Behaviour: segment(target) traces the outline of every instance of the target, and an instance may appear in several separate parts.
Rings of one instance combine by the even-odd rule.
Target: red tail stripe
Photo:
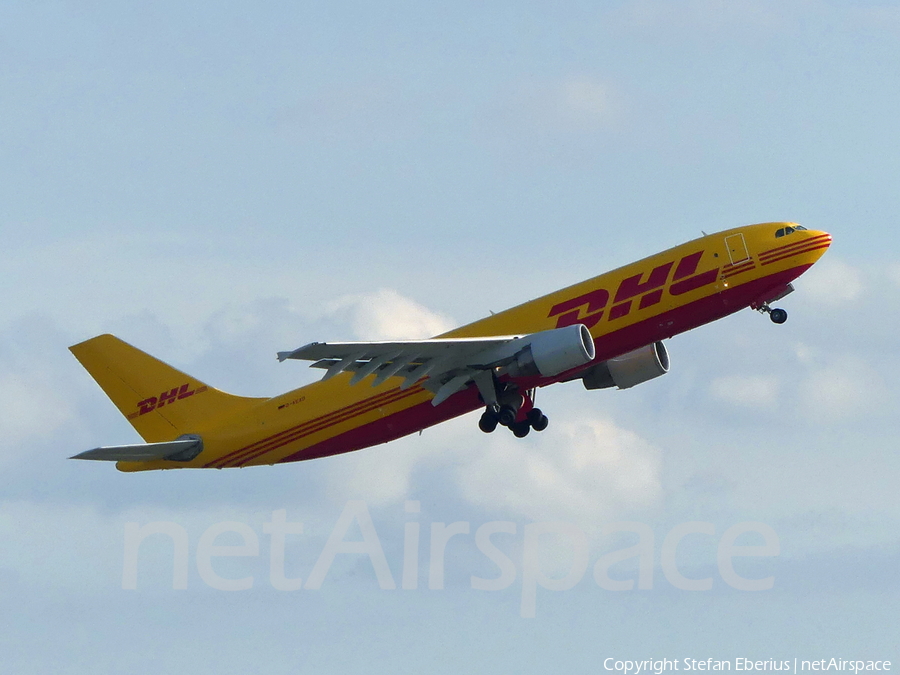
[[[324,421],[296,433],[289,437],[278,439],[264,447],[242,457],[233,459],[227,463],[231,466],[242,466],[272,451],[296,441],[304,437],[371,411],[382,405],[392,403],[407,397],[418,392],[403,392],[390,401],[382,402],[365,410],[345,415],[340,419]]]
[[[379,407],[421,392],[422,387],[414,387],[405,391],[397,389],[386,394],[363,402],[369,404],[362,407],[358,404],[346,407],[334,413],[317,418],[247,446],[211,462],[206,466],[214,466],[218,468],[241,465],[258,457],[273,449],[277,448],[327,427],[366,413]]]
[[[399,389],[395,389],[375,397],[370,398],[332,412],[320,417],[312,419],[232,452],[210,462],[208,466],[229,464],[233,461],[240,461],[241,457],[261,449],[265,450],[273,443],[285,438],[292,439],[297,433],[301,433],[308,428],[322,424],[328,425],[357,414],[361,414],[393,400],[398,395]],[[420,390],[420,388],[413,388],[413,390]]]
[[[236,466],[266,453],[273,447],[278,447],[282,444],[291,442],[317,430],[367,412],[390,401],[386,399],[365,408],[348,411],[339,416],[332,415],[320,417],[277,434],[240,449],[209,463],[209,466],[220,468],[227,466]]]
[[[205,466],[211,466],[225,460],[229,460],[237,455],[261,445],[266,444],[282,436],[292,434],[303,427],[336,417],[341,416],[356,409],[380,405],[387,399],[395,395],[399,389],[394,389],[333,411],[317,418],[312,419],[255,442],[250,445],[231,452],[210,462]],[[408,391],[421,390],[420,386],[415,386]]]

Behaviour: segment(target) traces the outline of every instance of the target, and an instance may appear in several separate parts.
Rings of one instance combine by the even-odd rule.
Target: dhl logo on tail
[[[185,383],[168,391],[164,391],[157,396],[152,396],[142,400],[137,403],[138,410],[127,415],[127,419],[131,420],[135,418],[161,408],[167,404],[171,404],[207,390],[207,386],[202,386],[195,389],[189,389],[189,383]]]

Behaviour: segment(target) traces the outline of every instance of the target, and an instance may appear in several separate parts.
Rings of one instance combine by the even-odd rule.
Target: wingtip
[[[69,459],[79,459],[83,460],[90,459],[90,454],[96,452],[100,448],[95,448],[90,450],[84,451],[68,458]]]
[[[323,343],[316,342],[312,342],[290,351],[286,351],[278,352],[277,355],[278,361],[281,362],[288,359],[294,358],[304,350],[311,347],[316,346]]]

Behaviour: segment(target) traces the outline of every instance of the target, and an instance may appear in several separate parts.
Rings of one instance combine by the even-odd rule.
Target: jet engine
[[[513,360],[507,367],[507,372],[514,377],[531,376],[553,377],[568,370],[582,366],[593,360],[595,353],[593,340],[587,327],[582,324],[576,324],[570,326],[538,332],[521,339],[528,344],[516,353]]]
[[[607,388],[615,386],[621,389],[626,389],[667,373],[669,369],[669,359],[667,351],[663,343],[659,341],[646,346],[598,364],[586,370],[581,376],[585,388],[589,390]]]

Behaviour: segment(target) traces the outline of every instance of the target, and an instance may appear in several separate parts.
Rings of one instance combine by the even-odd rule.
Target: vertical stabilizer
[[[218,390],[178,370],[113,336],[106,333],[73,346],[70,350],[146,442],[168,441],[184,434],[194,433],[214,419],[247,410],[264,399],[234,396]]]

